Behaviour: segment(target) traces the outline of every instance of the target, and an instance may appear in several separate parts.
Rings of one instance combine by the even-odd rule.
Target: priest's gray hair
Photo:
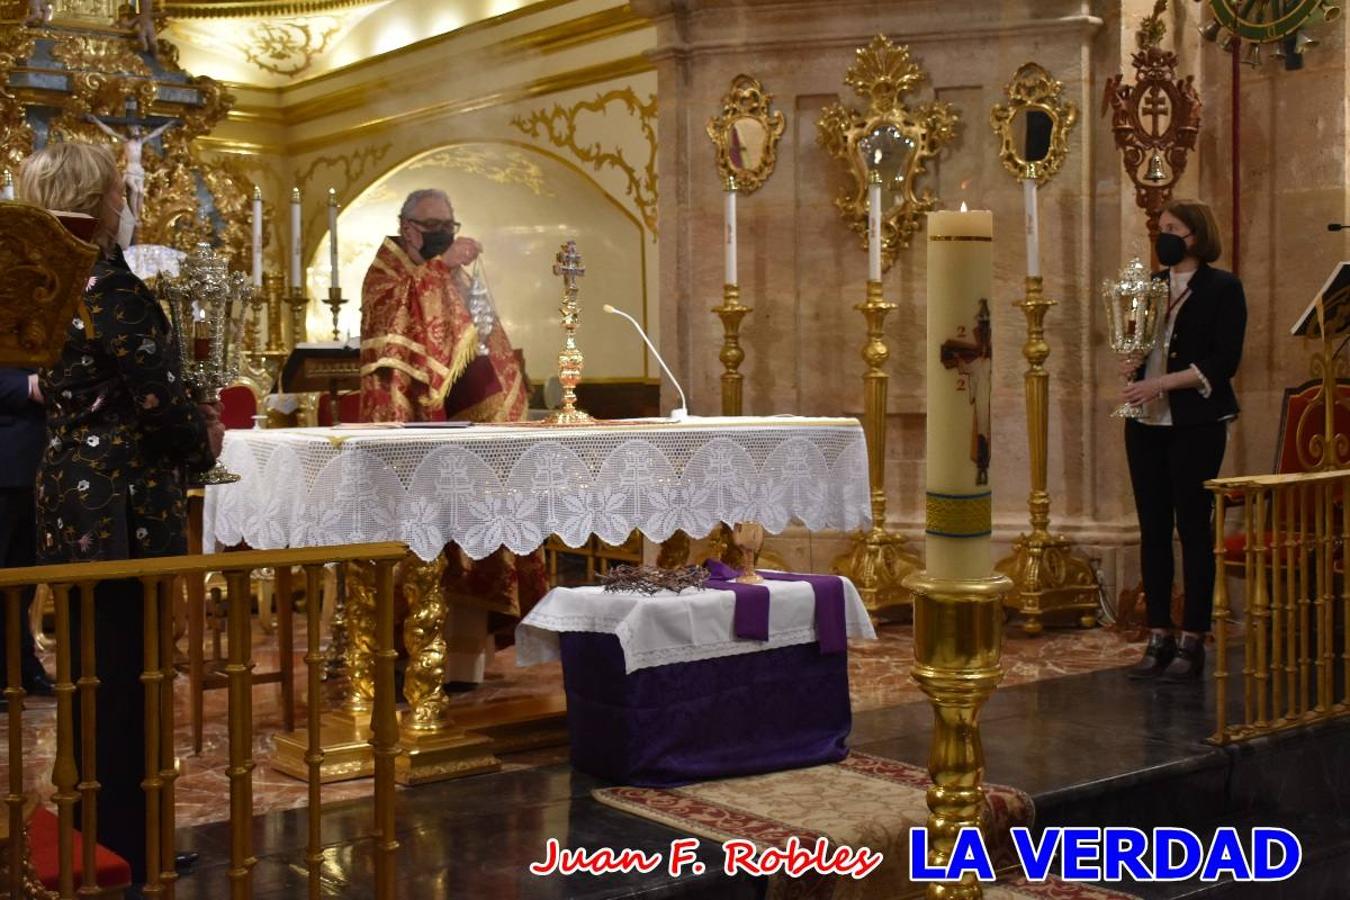
[[[444,201],[448,207],[454,208],[446,191],[436,189],[420,189],[410,193],[404,201],[399,214],[400,220],[409,218],[414,208],[422,201],[428,199],[439,199]]]

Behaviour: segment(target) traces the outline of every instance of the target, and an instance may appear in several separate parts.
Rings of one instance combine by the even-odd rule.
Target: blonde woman
[[[37,479],[37,555],[39,564],[141,558],[183,554],[186,550],[185,471],[209,469],[220,449],[223,433],[216,407],[193,404],[179,375],[169,323],[153,295],[128,268],[116,239],[125,219],[123,177],[110,150],[97,145],[70,142],[51,144],[22,163],[18,198],[36,206],[91,216],[95,221],[94,241],[102,249],[84,297],[94,333],[77,317],[71,324],[58,361],[41,375],[40,390],[46,402],[47,441]],[[137,581],[103,582],[96,591],[94,623],[80,622],[79,604],[72,604],[72,641],[82,624],[96,627],[97,735],[96,776],[100,784],[98,841],[130,862],[135,882],[145,881],[144,702],[139,677],[143,664],[141,587]],[[80,746],[80,718],[76,717],[75,746]]]

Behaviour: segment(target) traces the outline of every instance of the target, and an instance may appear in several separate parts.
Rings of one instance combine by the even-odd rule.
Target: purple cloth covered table
[[[564,675],[573,766],[582,771],[615,782],[641,786],[665,786],[835,762],[844,757],[851,723],[846,653],[823,654],[814,642],[737,655],[650,667],[626,674],[623,650],[613,634],[576,632],[559,634]]]

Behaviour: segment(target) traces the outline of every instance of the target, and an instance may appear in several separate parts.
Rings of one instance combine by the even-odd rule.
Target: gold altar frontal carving
[[[1050,533],[1050,496],[1048,489],[1049,374],[1045,364],[1051,350],[1044,330],[1044,318],[1055,302],[1044,295],[1042,278],[1036,273],[1026,277],[1024,298],[1014,305],[1025,313],[1028,334],[1022,352],[1029,365],[1024,377],[1030,466],[1029,529],[1014,542],[1011,555],[997,562],[995,569],[1013,582],[1004,602],[1009,609],[1024,615],[1023,630],[1028,636],[1041,633],[1043,616],[1077,612],[1079,623],[1085,627],[1095,626],[1099,592],[1096,575],[1088,561],[1076,553],[1070,540]],[[1029,62],[1020,66],[1006,88],[1007,103],[993,106],[989,122],[1000,142],[1000,157],[1007,171],[1020,182],[1030,182],[1028,203],[1036,204],[1035,188],[1046,183],[1061,169],[1069,151],[1069,134],[1077,121],[1077,106],[1063,99],[1063,84],[1037,63]],[[1044,142],[1032,153],[1028,137],[1038,129],[1044,130]],[[1028,260],[1029,271],[1039,271],[1039,260]],[[1034,209],[1027,209],[1029,219],[1034,218]]]

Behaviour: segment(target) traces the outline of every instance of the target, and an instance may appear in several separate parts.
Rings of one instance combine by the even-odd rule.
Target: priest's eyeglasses
[[[406,220],[423,231],[428,232],[448,231],[453,235],[457,235],[461,227],[461,223],[452,219],[414,219],[410,218]]]

